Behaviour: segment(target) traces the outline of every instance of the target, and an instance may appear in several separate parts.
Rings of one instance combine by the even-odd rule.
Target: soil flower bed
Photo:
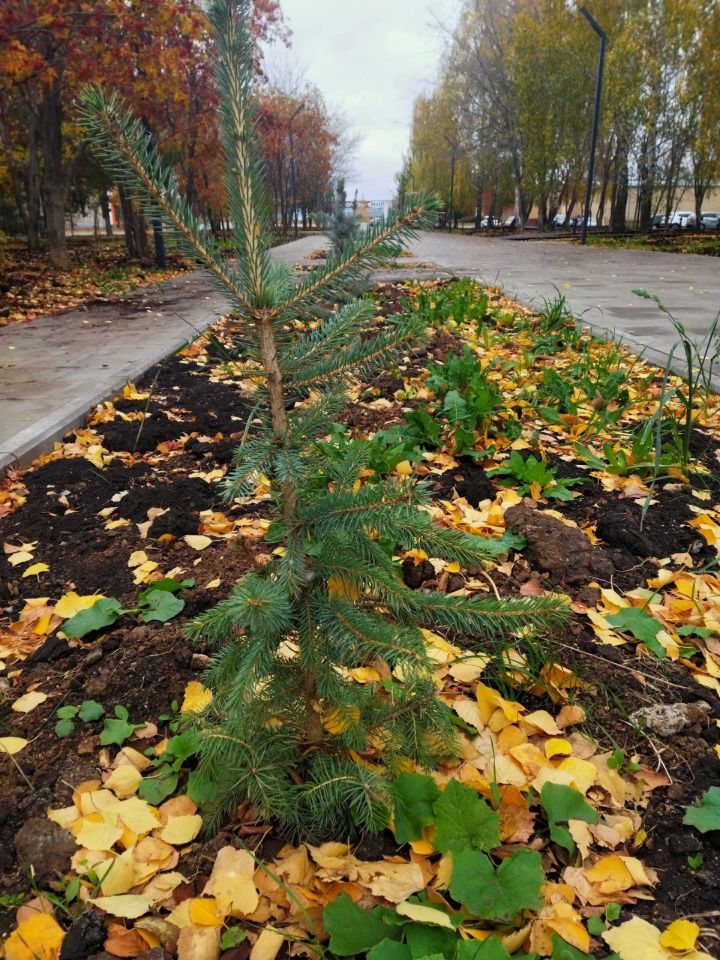
[[[367,484],[387,474],[422,478],[432,494],[429,509],[438,524],[497,538],[510,531],[526,544],[482,568],[467,570],[415,551],[396,557],[408,586],[467,595],[538,596],[549,591],[566,595],[572,617],[557,636],[518,635],[500,649],[474,638],[425,632],[438,695],[455,711],[462,756],[432,773],[408,769],[398,781],[398,812],[384,834],[295,846],[245,803],[213,835],[203,831],[203,797],[194,792],[192,722],[211,695],[202,683],[210,652],[184,636],[189,621],[224,597],[237,579],[271,555],[266,487],[260,474],[253,495],[227,504],[220,496],[234,448],[252,424],[253,374],[231,354],[231,317],[92,412],[86,424],[26,472],[9,475],[0,487],[0,812],[0,869],[6,958],[177,955],[183,960],[272,960],[277,955],[372,955],[372,960],[528,956],[708,957],[718,949],[720,714],[720,407],[716,396],[701,396],[692,413],[689,458],[679,457],[680,383],[616,346],[575,331],[560,302],[538,315],[493,292],[462,281],[384,284],[375,291],[378,327],[410,308],[427,318],[428,343],[370,382],[358,383],[334,435],[325,439],[341,459],[346,436],[366,437],[373,451]],[[359,685],[403,682],[378,660],[352,671]],[[381,750],[375,745],[363,759],[372,766]],[[495,898],[479,896],[479,876]]]

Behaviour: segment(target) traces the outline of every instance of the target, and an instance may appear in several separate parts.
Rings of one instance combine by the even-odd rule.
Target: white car
[[[696,217],[694,213],[690,211],[676,211],[668,218],[663,218],[662,225],[667,226],[677,230],[690,229],[694,229],[696,222]]]
[[[702,212],[699,227],[700,230],[716,230],[720,229],[720,213],[716,212]]]

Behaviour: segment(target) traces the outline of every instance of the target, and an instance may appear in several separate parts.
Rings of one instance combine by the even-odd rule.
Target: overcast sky
[[[394,176],[408,147],[412,105],[416,95],[429,89],[435,80],[444,38],[435,20],[453,25],[462,0],[289,0],[280,0],[286,21],[292,32],[292,49],[279,59],[288,58],[303,70],[308,81],[319,87],[331,108],[341,110],[362,139],[352,166],[354,174],[348,181],[349,198],[358,189],[360,198],[375,200],[391,199],[394,191]],[[270,55],[271,66],[280,57],[276,48]]]

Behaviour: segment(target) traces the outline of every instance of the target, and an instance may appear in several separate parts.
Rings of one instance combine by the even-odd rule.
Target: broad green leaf
[[[101,718],[105,713],[105,709],[103,705],[94,700],[85,700],[82,704],[78,712],[78,719],[84,722],[92,722]]]
[[[192,770],[189,775],[187,785],[187,794],[196,804],[201,805],[214,801],[217,795],[217,786],[206,778],[202,778],[199,774],[197,770]]]
[[[172,761],[177,769],[177,764],[182,765],[185,761],[199,750],[201,743],[201,736],[197,730],[190,728],[174,736],[170,739],[163,755],[163,761]]]
[[[66,621],[62,626],[62,631],[68,639],[74,639],[81,638],[89,633],[102,629],[115,623],[123,609],[119,601],[111,596],[97,600],[92,607],[81,611]]]
[[[159,621],[163,623],[168,621],[182,611],[185,605],[185,601],[167,590],[149,590],[144,601],[145,609],[141,615],[143,622]]]
[[[433,956],[439,956],[451,960],[454,956],[458,940],[458,936],[454,931],[417,923],[408,923],[404,929],[404,935],[414,960],[419,960]]]
[[[165,577],[152,583],[149,587],[140,594],[137,601],[141,605],[145,604],[150,593],[157,591],[164,591],[172,593],[194,586],[194,579],[186,579],[179,581],[171,577]]]
[[[552,937],[553,950],[551,960],[592,960],[592,955],[581,951],[565,941],[559,935],[554,933]]]
[[[443,412],[446,416],[449,422],[454,425],[461,423],[468,418],[468,411],[466,401],[462,398],[457,390],[450,390],[446,396],[443,405]]]
[[[172,795],[178,787],[179,773],[174,771],[167,765],[163,765],[153,774],[144,777],[139,786],[138,795],[152,805],[156,806]]]
[[[141,724],[133,724],[128,722],[128,710],[119,704],[115,709],[115,718],[106,718],[103,725],[103,729],[100,735],[100,744],[105,746],[113,744],[120,746],[128,739]]]
[[[575,844],[568,830],[558,824],[571,819],[582,820],[588,823],[596,823],[599,817],[598,812],[586,802],[581,793],[574,788],[560,784],[546,783],[543,787],[541,793],[541,803],[547,815],[552,840],[572,854],[575,850]]]
[[[75,724],[72,719],[66,718],[60,718],[55,725],[54,729],[56,736],[63,738],[71,735],[75,729]]]
[[[703,834],[711,831],[720,830],[720,786],[711,786],[701,798],[699,806],[688,807],[682,821],[683,824],[693,826]]]
[[[433,806],[440,796],[440,790],[432,778],[421,774],[404,773],[392,784],[392,793],[395,801],[394,816],[394,831],[397,842],[401,844],[422,837],[422,827],[432,824],[435,818],[433,810]]]
[[[412,960],[410,949],[407,945],[394,940],[385,939],[374,946],[367,954],[367,960]]]
[[[220,947],[223,951],[232,949],[238,946],[247,939],[247,932],[238,926],[233,926],[224,931],[220,941]]]
[[[441,852],[458,852],[473,846],[482,850],[490,850],[500,845],[499,826],[499,817],[483,799],[472,789],[452,779],[447,785],[434,805],[435,821],[435,848]]]
[[[497,871],[487,856],[479,851],[466,849],[458,853],[453,853],[453,870],[450,888],[451,896],[479,918],[510,922],[518,912],[524,909],[540,909],[543,902],[540,890],[545,878],[539,852],[522,849],[502,862]]]
[[[457,947],[456,960],[510,960],[510,956],[503,944],[501,940],[495,937],[492,937],[484,941],[469,940],[460,942]]]
[[[665,658],[665,650],[657,639],[657,634],[662,630],[662,625],[652,616],[643,609],[631,607],[621,610],[606,619],[609,625],[624,632],[628,632],[638,640],[644,643],[649,650],[660,659]]]
[[[80,709],[78,706],[66,705],[58,708],[56,712],[57,717],[61,719],[74,719],[78,714]]]
[[[323,925],[330,936],[329,951],[338,956],[349,956],[360,953],[364,953],[386,939],[400,939],[402,927],[393,927],[385,921],[382,908],[376,906],[371,910],[365,910],[355,905],[352,900],[346,893],[342,893],[325,907],[323,915]]]

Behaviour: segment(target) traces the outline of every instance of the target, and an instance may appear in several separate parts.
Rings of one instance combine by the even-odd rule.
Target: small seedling
[[[585,482],[584,478],[556,479],[557,468],[548,466],[547,461],[535,457],[531,455],[524,459],[518,451],[513,451],[509,458],[499,466],[487,471],[488,476],[497,476],[508,478],[500,483],[505,486],[514,486],[518,483],[517,490],[520,495],[530,494],[535,500],[542,497],[566,501],[574,498],[570,487]]]
[[[66,737],[72,735],[75,729],[75,721],[78,720],[85,723],[90,723],[100,719],[105,713],[105,708],[95,700],[86,700],[79,706],[67,705],[60,707],[57,711],[58,721],[55,726],[55,732],[58,737]]]
[[[144,726],[144,724],[134,724],[129,721],[129,711],[122,705],[115,706],[115,717],[105,719],[100,737],[100,744],[104,746],[113,745],[122,746],[134,733],[138,729]]]
[[[687,860],[688,865],[691,870],[695,872],[702,866],[704,862],[704,858],[702,854],[698,854],[694,855],[688,855]]]
[[[626,757],[622,749],[616,748],[612,755],[607,762],[608,768],[616,770],[620,773],[628,773],[637,772],[640,768],[640,764]]]

